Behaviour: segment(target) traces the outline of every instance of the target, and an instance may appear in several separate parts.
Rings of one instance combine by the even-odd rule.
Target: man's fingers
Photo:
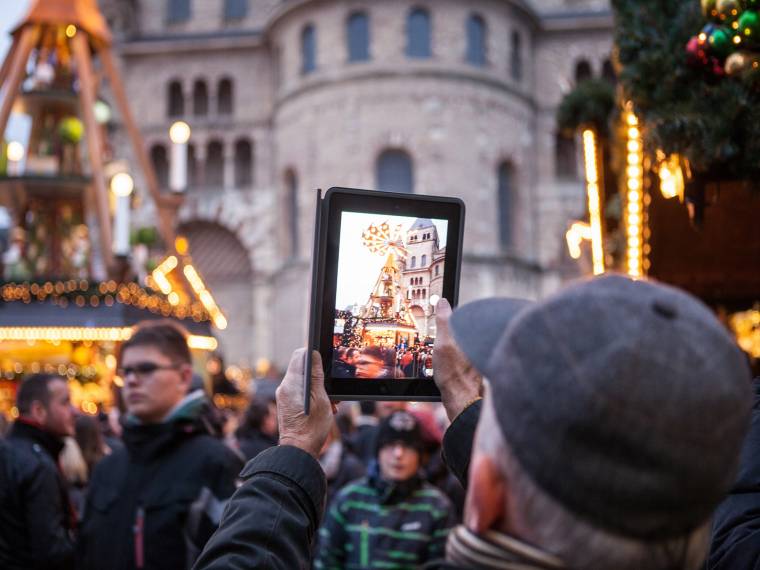
[[[293,352],[289,363],[287,369],[284,380],[285,381],[291,376],[302,377],[304,369],[305,363],[306,349],[300,348]]]
[[[451,307],[447,299],[441,298],[436,305],[436,334],[437,338],[448,339],[449,337],[449,322],[452,312]]]
[[[321,354],[317,351],[312,351],[311,380],[312,389],[323,390],[324,384],[324,372],[322,367]]]

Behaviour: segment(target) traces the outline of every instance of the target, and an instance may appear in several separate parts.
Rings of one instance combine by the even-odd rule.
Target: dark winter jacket
[[[318,462],[306,452],[291,446],[279,446],[265,451],[248,463],[242,475],[246,479],[230,501],[225,511],[220,527],[207,544],[194,570],[240,570],[252,568],[266,568],[272,570],[290,570],[307,569],[311,567],[310,555],[312,543],[323,513],[326,487],[325,476]],[[481,404],[477,402],[468,408],[451,426],[444,437],[444,452],[454,473],[462,479],[468,468],[474,430],[480,413]]]
[[[340,492],[326,515],[323,525],[319,532],[319,545],[314,567],[319,570],[367,569],[379,567],[392,569],[414,568],[428,561],[443,557],[447,533],[454,523],[454,513],[450,502],[440,491],[417,476],[401,483],[384,481],[376,468],[366,477],[349,485]]]
[[[238,436],[238,446],[240,451],[247,461],[255,457],[264,450],[277,445],[277,441],[274,437],[269,436],[258,430],[249,430]]]
[[[0,442],[0,568],[7,570],[60,570],[74,568],[74,546],[70,533],[74,524],[74,515],[68,502],[66,487],[57,466],[58,456],[63,447],[61,440],[28,423],[19,420],[12,427],[8,439]]]
[[[219,501],[227,499],[234,492],[236,476],[243,464],[233,452],[208,434],[198,415],[189,414],[161,424],[143,425],[132,424],[125,428],[123,438],[126,447],[103,459],[96,467],[90,484],[80,536],[81,570],[97,569],[122,570],[141,568],[148,570],[188,568],[213,532],[221,512]]]
[[[717,508],[713,519],[712,542],[707,567],[711,570],[732,570],[760,568],[760,377],[754,380],[755,399],[750,428],[744,443],[737,480],[729,495]]]

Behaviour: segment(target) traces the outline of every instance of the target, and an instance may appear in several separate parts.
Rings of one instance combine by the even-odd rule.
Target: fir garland
[[[686,47],[690,39],[704,27],[706,22],[698,0],[611,0],[616,16],[616,40],[618,60],[622,67],[619,77],[624,98],[633,102],[635,111],[645,126],[645,145],[647,153],[653,157],[658,149],[667,154],[679,154],[688,159],[695,175],[708,179],[729,179],[751,181],[757,188],[760,172],[760,73],[753,71],[732,77],[717,75],[714,69],[690,63]]]

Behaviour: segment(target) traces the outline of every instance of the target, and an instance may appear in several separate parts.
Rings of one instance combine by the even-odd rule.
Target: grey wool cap
[[[491,305],[491,311],[477,311],[478,321],[468,317],[475,312],[466,304],[452,313],[451,326],[455,339],[476,368],[489,379],[494,407],[504,435],[525,472],[547,493],[572,512],[596,526],[621,535],[643,539],[661,539],[683,535],[704,523],[733,483],[752,402],[749,367],[746,358],[713,313],[697,299],[677,289],[647,281],[635,281],[619,275],[608,275],[573,285],[541,302],[516,307],[514,303]]]

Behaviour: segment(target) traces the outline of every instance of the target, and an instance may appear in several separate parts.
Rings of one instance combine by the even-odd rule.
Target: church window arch
[[[307,74],[316,70],[316,33],[315,28],[312,24],[308,24],[303,29],[301,35],[301,47],[302,73]]]
[[[154,144],[150,150],[150,158],[160,187],[164,188],[168,186],[168,177],[169,167],[166,147],[162,144]]]
[[[483,17],[479,14],[472,14],[467,18],[466,29],[467,45],[466,58],[467,62],[473,65],[480,66],[485,66],[486,62],[486,23]]]
[[[407,19],[407,46],[406,53],[408,57],[419,58],[427,58],[431,57],[431,23],[430,14],[427,9],[418,7],[411,10]]]
[[[513,244],[513,214],[515,191],[515,170],[513,166],[510,162],[506,161],[499,165],[497,176],[497,190],[498,194],[497,198],[499,239],[499,244],[502,249],[509,249]]]
[[[196,116],[206,116],[208,113],[209,100],[208,93],[208,88],[206,82],[201,79],[195,81],[193,88],[193,114]]]
[[[370,58],[369,48],[370,40],[369,16],[364,12],[355,12],[349,15],[346,25],[347,31],[347,40],[348,62],[368,61]]]
[[[167,91],[167,117],[180,117],[184,115],[185,110],[184,106],[185,104],[182,86],[179,80],[173,80],[168,84]]]
[[[206,163],[205,167],[206,185],[215,189],[222,189],[224,182],[224,158],[223,143],[218,140],[211,140],[206,147]]]
[[[412,160],[410,156],[405,150],[399,149],[385,149],[378,157],[376,165],[376,188],[382,190],[403,193],[413,193],[414,189],[414,170]]]
[[[234,111],[234,85],[231,78],[225,77],[220,80],[217,89],[217,110],[219,115],[231,115]]]

